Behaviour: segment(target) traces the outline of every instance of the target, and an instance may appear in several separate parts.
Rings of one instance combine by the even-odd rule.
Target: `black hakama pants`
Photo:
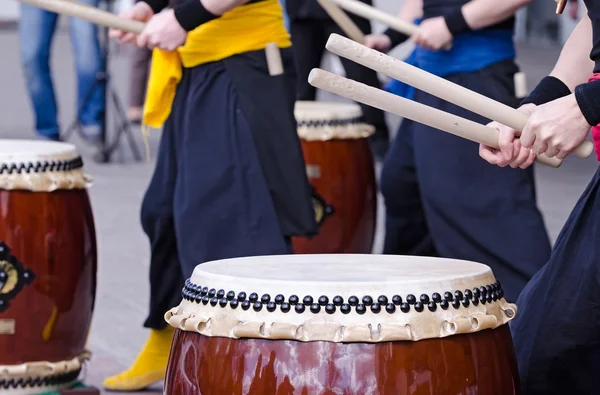
[[[164,327],[164,313],[181,302],[181,290],[197,265],[207,261],[247,256],[291,254],[290,236],[313,236],[317,229],[305,167],[293,111],[295,78],[291,49],[284,49],[282,55],[286,72],[281,76],[269,76],[264,51],[249,52],[219,61],[184,70],[182,80],[178,86],[171,113],[164,127],[155,171],[142,203],[141,222],[151,244],[150,282],[150,312],[144,326],[157,329]]]
[[[511,323],[511,327],[522,384],[523,395],[588,395],[600,393],[600,168],[571,213],[556,241],[549,261],[526,286],[517,302],[518,310],[516,317]]]
[[[525,170],[499,167],[488,164],[479,157],[478,144],[408,120],[404,120],[384,162],[380,184],[386,207],[386,234],[384,244],[384,254],[436,256],[474,261],[488,265],[503,285],[506,299],[514,303],[527,282],[548,260],[551,248],[541,213],[537,208],[533,168]],[[517,103],[514,94],[513,76],[518,67],[511,61],[504,61],[477,72],[453,75],[446,79],[514,107]],[[422,91],[416,91],[414,101],[484,124],[490,121]]]

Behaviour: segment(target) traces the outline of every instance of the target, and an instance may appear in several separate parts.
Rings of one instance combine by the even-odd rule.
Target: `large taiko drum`
[[[374,164],[368,137],[374,133],[375,128],[362,122],[362,110],[358,105],[349,103],[338,103],[298,101],[295,107],[295,113],[309,180],[313,188],[313,201],[320,234],[310,239],[297,237],[292,240],[295,253],[310,254],[335,253],[371,253],[375,234],[377,199],[377,194]]]
[[[166,314],[166,321],[177,329],[172,346],[165,384],[165,393],[172,395],[304,394],[441,395],[475,394],[482,395],[519,395],[518,373],[508,322],[516,315],[516,307],[503,299],[503,289],[488,266],[472,262],[437,258],[372,255],[346,255],[324,254],[240,258],[199,264],[183,290],[183,302]]]
[[[65,143],[0,139],[0,394],[41,394],[67,388],[77,380],[83,364],[89,355],[85,348],[95,300],[97,257],[95,227],[87,189],[89,180],[83,172],[83,161],[72,145]]]

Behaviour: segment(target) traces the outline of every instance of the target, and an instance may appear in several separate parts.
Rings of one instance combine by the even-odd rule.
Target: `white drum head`
[[[311,141],[320,140],[322,141],[336,139],[354,139],[367,138],[375,132],[375,128],[371,125],[367,125],[361,120],[362,114],[362,110],[357,104],[314,101],[297,101],[295,107],[295,116],[297,123],[299,136],[304,140]]]
[[[75,189],[87,187],[88,181],[82,171],[83,163],[74,145],[61,142],[26,140],[0,140],[0,189],[20,189],[41,192],[47,192],[59,189]]]
[[[207,336],[281,338],[303,341],[376,342],[395,340],[416,340],[446,336],[494,328],[504,324],[514,317],[517,307],[504,301],[502,288],[488,266],[473,262],[436,258],[383,255],[332,255],[294,255],[241,258],[209,262],[198,266],[184,288],[182,304],[166,314],[167,321],[176,328],[195,331]]]

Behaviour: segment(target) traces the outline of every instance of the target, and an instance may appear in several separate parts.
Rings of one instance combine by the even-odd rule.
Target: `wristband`
[[[580,85],[575,88],[575,97],[581,111],[589,125],[595,126],[600,124],[600,80],[596,80]]]
[[[521,101],[521,106],[530,103],[537,105],[541,105],[571,94],[570,90],[559,78],[548,76],[541,80],[541,81],[529,95]]]
[[[208,22],[221,17],[212,13],[206,9],[200,0],[183,0],[173,7],[175,17],[179,23],[185,30],[189,32],[201,25]]]
[[[382,33],[384,34],[390,38],[392,44],[391,48],[397,47],[396,46],[401,44],[405,41],[409,39],[409,36],[393,29],[388,28],[387,30]]]
[[[136,3],[141,2],[143,2],[150,6],[154,14],[157,14],[167,7],[168,3],[168,1],[162,0],[136,0]]]
[[[458,35],[460,33],[466,32],[472,30],[466,21],[462,12],[462,8],[458,8],[452,12],[444,17],[447,26],[451,34],[454,36]]]

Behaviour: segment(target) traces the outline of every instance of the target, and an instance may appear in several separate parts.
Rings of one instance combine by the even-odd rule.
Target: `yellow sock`
[[[106,378],[103,384],[105,389],[119,391],[138,391],[146,388],[157,382],[163,380],[165,376],[174,329],[168,326],[162,330],[151,330],[148,340],[140,352],[136,360],[130,368],[114,376]]]

